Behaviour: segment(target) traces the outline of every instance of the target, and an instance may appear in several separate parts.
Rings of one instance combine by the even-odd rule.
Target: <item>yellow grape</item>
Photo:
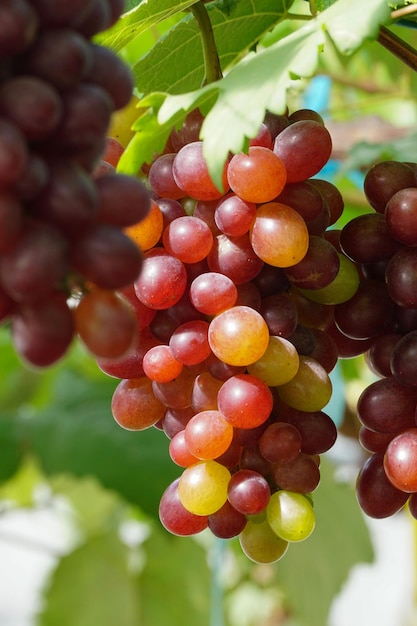
[[[319,411],[329,402],[332,392],[332,383],[324,367],[312,358],[305,356],[299,356],[299,369],[294,377],[287,383],[278,387],[278,392],[281,400],[289,406],[298,410],[309,412]]]
[[[163,216],[161,211],[155,201],[152,201],[150,211],[144,219],[136,224],[125,229],[125,233],[144,251],[148,250],[156,245],[160,238],[163,230]]]
[[[295,347],[292,343],[283,337],[275,336],[271,336],[266,350],[262,357],[252,364],[248,365],[248,372],[261,380],[271,387],[282,385],[288,382],[294,377],[298,370],[299,366],[299,356]]]
[[[282,268],[290,267],[300,262],[307,252],[309,245],[309,233],[305,222],[298,212],[286,205],[278,202],[270,202],[259,206],[250,234],[251,244],[258,257],[270,265]]]
[[[267,520],[273,531],[284,540],[290,542],[297,542],[302,541],[311,535],[315,527],[315,515],[311,502],[302,494],[284,490],[280,490],[271,495],[267,510]]]
[[[258,312],[247,306],[239,305],[231,308],[219,314],[210,322],[209,331],[209,344],[215,356],[225,363],[236,366],[246,366],[258,360],[267,349],[269,341],[269,331],[266,322]]]
[[[214,460],[206,460],[195,464],[185,469],[180,479],[178,486],[178,492],[180,500],[185,509],[196,515],[209,515],[214,513],[222,507],[227,499],[227,490],[231,475],[227,468]]]
[[[266,519],[258,523],[248,520],[245,527],[239,535],[239,541],[243,552],[249,559],[256,563],[274,563],[283,557],[288,549],[288,542],[277,535],[272,529]]]

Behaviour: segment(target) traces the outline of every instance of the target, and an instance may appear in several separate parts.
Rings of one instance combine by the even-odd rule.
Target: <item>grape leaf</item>
[[[121,496],[139,506],[147,513],[157,518],[160,497],[167,486],[179,473],[178,468],[171,461],[168,452],[168,440],[163,433],[152,428],[141,432],[131,432],[118,427],[110,412],[111,398],[116,381],[103,376],[102,382],[85,379],[68,366],[55,377],[54,393],[47,408],[38,410],[31,420],[21,417],[19,421],[20,439],[26,450],[35,456],[44,472],[49,475],[70,474],[77,476],[95,476],[104,487],[117,491]]]
[[[140,622],[140,605],[137,590],[137,579],[129,572],[127,560],[128,550],[114,532],[94,537],[61,559],[51,577],[48,588],[44,592],[43,608],[37,618],[37,626],[90,626],[94,625],[107,626],[137,626]]]
[[[158,41],[149,53],[133,67],[138,90],[143,93],[149,93],[153,91],[164,91],[174,94],[183,93],[200,87],[203,81],[205,70],[199,29],[193,16],[189,15]],[[272,9],[270,0],[240,0],[229,13],[225,13],[222,6],[217,4],[207,6],[221,64],[223,71],[232,64],[258,41],[260,37],[286,16],[288,8],[292,1],[284,0],[277,0]]]
[[[307,77],[313,75],[318,63],[319,54],[326,42],[326,35],[330,37],[341,54],[352,54],[367,38],[375,38],[380,24],[390,21],[390,10],[385,0],[369,0],[364,6],[361,0],[339,0],[335,4],[299,29],[267,48],[248,55],[221,80],[191,92],[179,95],[158,95],[158,103],[155,107],[155,96],[151,95],[142,99],[142,106],[153,106],[151,116],[156,117],[157,125],[161,125],[166,131],[200,103],[215,101],[204,122],[201,135],[205,142],[204,151],[213,180],[220,188],[223,167],[229,152],[237,153],[247,145],[247,138],[255,136],[267,109],[276,113],[283,113],[286,103],[286,91],[296,77]],[[131,160],[136,161],[133,149],[124,154],[120,163],[120,171],[129,170]],[[143,127],[142,140],[150,144],[155,123],[149,122],[149,130]],[[135,143],[135,149],[139,149],[140,139]],[[356,20],[359,13],[362,20]]]
[[[115,25],[103,33],[97,36],[96,41],[100,44],[119,52],[126,45],[145,31],[161,21],[187,9],[197,1],[195,0],[142,0],[139,5],[128,12],[122,15]]]
[[[207,564],[207,552],[192,539],[185,537],[172,537],[163,529],[155,528],[145,543],[144,547],[148,556],[146,566],[140,576],[140,594],[142,609],[142,624],[157,625],[183,626],[185,621],[183,616],[187,616],[186,623],[202,626],[208,626],[210,610],[209,603],[210,576]],[[163,592],[163,602],[161,602],[161,588]]]
[[[334,467],[323,458],[320,467],[322,477],[319,487],[314,493],[314,507],[316,515],[316,526],[314,532],[305,542],[290,545],[288,552],[275,569],[276,580],[286,594],[289,606],[303,626],[322,626],[327,623],[328,613],[332,600],[339,591],[351,568],[358,562],[372,562],[373,552],[368,531],[356,500],[353,489],[350,485],[334,482],[333,475]],[[307,583],[300,587],[300,571]]]

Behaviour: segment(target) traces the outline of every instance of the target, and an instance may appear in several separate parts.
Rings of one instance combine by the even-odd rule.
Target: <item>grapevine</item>
[[[31,367],[48,367],[66,354],[75,336],[82,341],[104,373],[118,380],[110,405],[115,421],[125,430],[159,429],[169,440],[169,454],[181,473],[161,495],[159,514],[162,525],[174,535],[190,536],[208,529],[222,540],[238,537],[243,553],[256,564],[280,561],[292,544],[309,539],[315,528],[314,492],[320,485],[320,457],[336,443],[337,427],[325,410],[333,392],[330,375],[339,360],[363,355],[376,379],[359,397],[360,442],[369,455],[357,478],[357,499],[364,513],[377,519],[392,515],[406,506],[417,519],[417,315],[417,164],[390,160],[375,164],[366,174],[363,188],[371,211],[348,222],[340,231],[333,228],[345,209],[339,189],[319,175],[332,156],[332,138],[321,115],[311,109],[267,111],[244,149],[229,153],[218,176],[214,176],[204,143],[205,107],[190,108],[182,125],[172,124],[163,144],[135,174],[121,172],[137,139],[132,133],[125,142],[111,134],[111,117],[135,101],[133,75],[117,55],[95,41],[95,37],[115,25],[124,11],[119,0],[73,2],[70,6],[48,0],[23,0],[3,3],[0,13],[13,27],[0,32],[0,321],[8,325],[16,352]],[[208,16],[202,1],[190,8],[202,31],[205,65],[203,87],[223,79]],[[381,27],[378,40],[415,70],[415,56]]]

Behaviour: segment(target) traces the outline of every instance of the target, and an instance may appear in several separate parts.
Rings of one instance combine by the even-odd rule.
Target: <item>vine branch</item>
[[[417,51],[398,36],[392,33],[388,28],[381,26],[377,40],[380,44],[388,50],[414,71],[417,71]]]
[[[222,72],[212,26],[207,10],[204,4],[203,0],[201,0],[189,8],[196,21],[199,29],[202,42],[205,71],[205,76],[203,81],[203,85],[214,82],[222,78]]]

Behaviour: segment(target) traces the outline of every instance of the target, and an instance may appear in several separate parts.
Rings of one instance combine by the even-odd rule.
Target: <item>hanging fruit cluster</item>
[[[142,252],[122,230],[144,217],[149,209],[149,193],[139,180],[113,173],[96,180],[96,169],[106,145],[107,132],[112,113],[125,106],[131,97],[133,85],[129,70],[116,55],[91,41],[94,35],[112,25],[120,16],[125,4],[119,0],[76,0],[64,3],[53,0],[4,0],[0,7],[0,320],[9,322],[15,350],[31,366],[49,366],[66,353],[76,333],[95,355],[114,357],[120,355],[129,347],[136,332],[135,318],[129,306],[114,292],[138,278],[142,263]],[[78,302],[76,309],[68,302],[72,294]]]

